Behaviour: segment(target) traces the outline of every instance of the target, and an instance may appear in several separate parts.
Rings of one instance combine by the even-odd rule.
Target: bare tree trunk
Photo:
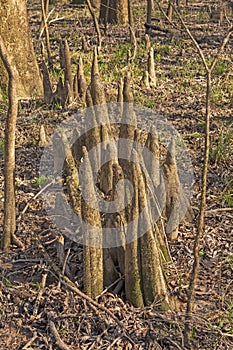
[[[128,0],[101,0],[100,13],[100,21],[106,24],[107,23],[113,23],[126,24],[128,21]]]
[[[19,75],[16,86],[16,90],[18,98],[43,97],[43,86],[42,81],[34,52],[27,14],[26,4],[26,0],[17,1],[5,0],[0,0],[0,17],[1,19],[0,32],[6,48],[9,54],[13,59]],[[8,79],[6,70],[2,62],[0,60],[0,86],[3,91],[7,91],[7,87]]]
[[[152,6],[152,0],[147,0],[147,18],[146,22],[147,24],[151,24],[151,20]],[[150,27],[146,27],[146,34],[149,34],[151,30],[151,28]]]
[[[134,22],[133,13],[132,0],[128,0],[128,18],[130,30],[130,41],[131,45],[133,45],[135,40]]]
[[[9,54],[8,53],[1,36],[0,37],[0,56],[7,71],[9,79],[8,86],[8,108],[6,124],[5,131],[5,140],[4,163],[4,223],[3,230],[2,247],[5,251],[11,243],[11,240],[16,228],[15,194],[15,143],[16,121],[18,110],[18,100],[16,90],[18,74],[17,70]]]

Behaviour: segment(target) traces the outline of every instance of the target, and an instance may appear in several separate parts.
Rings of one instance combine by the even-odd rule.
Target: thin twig
[[[97,17],[95,12],[90,2],[90,0],[86,0],[88,7],[88,8],[93,19],[94,24],[97,35],[98,45],[98,52],[100,52],[102,43],[102,38],[99,25]]]
[[[69,248],[66,254],[63,265],[62,270],[62,274],[64,275],[67,265],[68,258],[70,254],[71,248]]]
[[[221,53],[228,42],[233,31],[233,26],[231,26],[231,27],[228,31],[222,42],[221,46],[219,47],[218,51],[211,64],[210,68],[209,68],[211,72],[212,72],[218,60]]]
[[[46,12],[44,0],[41,0],[41,4],[42,18],[44,28],[45,32],[45,36],[46,44],[48,59],[49,63],[51,63],[51,53],[50,40],[49,35],[48,22],[46,20]]]
[[[18,222],[21,221],[21,220],[23,216],[27,210],[30,204],[40,195],[50,186],[54,183],[55,180],[52,180],[52,181],[45,185],[40,191],[36,193],[34,197],[29,200],[24,208],[20,213],[20,214],[17,219]]]
[[[48,22],[48,20],[52,13],[54,12],[55,8],[53,8],[48,14],[45,20],[46,21],[44,22],[49,24],[55,21],[56,20],[58,20],[57,18]],[[41,24],[42,22],[42,27],[39,34],[38,40],[40,40],[43,34],[45,27],[45,23],[44,25],[42,20]],[[64,17],[60,18],[59,19],[63,19]]]
[[[226,211],[233,211],[233,208],[232,207],[228,207],[226,208],[220,208],[212,209],[205,211],[205,214],[209,214],[214,213]]]
[[[60,336],[55,326],[54,322],[50,319],[48,322],[48,323],[50,330],[56,341],[56,344],[60,350],[70,350],[70,347],[67,346],[60,337]]]
[[[163,15],[165,18],[169,23],[171,25],[176,29],[181,29],[173,23],[167,15],[163,8],[161,6],[159,2],[160,1],[155,1],[155,2],[157,5],[160,11]]]
[[[137,41],[134,30],[133,29],[131,26],[129,26],[131,35],[132,36],[133,46],[134,48],[133,55],[130,59],[130,63],[131,63],[135,60],[137,52]]]
[[[37,332],[34,332],[33,337],[23,346],[22,350],[25,350],[29,348],[37,338],[38,337]]]
[[[38,313],[39,308],[42,297],[46,283],[47,278],[48,274],[47,272],[46,272],[42,274],[41,285],[35,302],[34,303],[33,313],[33,317],[36,317]]]
[[[189,36],[197,50],[200,56],[206,71],[210,70],[209,69],[205,58],[203,52],[200,47],[196,40],[195,39],[187,26],[184,21],[182,17],[179,12],[174,5],[172,5],[174,10],[176,13],[183,27]]]
[[[108,291],[115,285],[119,282],[124,279],[125,275],[123,275],[120,277],[112,283],[106,288],[101,292],[97,298],[98,298],[103,295]]]
[[[186,311],[186,319],[184,333],[184,338],[186,347],[190,349],[190,320],[191,314],[193,310],[194,304],[195,289],[197,282],[199,272],[200,264],[200,257],[199,253],[201,240],[203,236],[204,230],[205,215],[206,203],[207,183],[208,167],[209,160],[210,138],[210,125],[211,109],[210,105],[211,83],[212,74],[213,70],[222,51],[228,42],[230,37],[233,30],[233,26],[229,29],[220,46],[217,53],[211,63],[209,68],[203,52],[196,40],[193,36],[183,20],[179,12],[174,5],[172,5],[183,27],[189,36],[194,45],[195,46],[204,66],[206,73],[206,100],[205,123],[205,135],[204,156],[204,160],[202,172],[202,178],[200,210],[199,214],[198,223],[198,227],[194,242],[194,259],[190,281],[188,293],[188,297]]]

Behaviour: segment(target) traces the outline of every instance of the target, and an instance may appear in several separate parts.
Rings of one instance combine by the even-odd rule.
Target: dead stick
[[[41,301],[44,290],[45,287],[48,274],[47,272],[42,274],[41,286],[38,293],[35,303],[34,302],[33,316],[36,317],[38,313],[40,302]]]
[[[98,45],[98,53],[101,50],[102,38],[99,26],[98,20],[94,10],[90,2],[90,0],[86,0],[90,13],[93,19],[94,24],[97,35]]]
[[[48,320],[50,321],[48,322],[50,330],[56,341],[56,345],[60,348],[58,349],[65,350],[70,350],[70,348],[64,343],[60,337],[58,332],[53,321],[52,320]]]
[[[23,346],[22,350],[25,350],[29,348],[37,338],[38,337],[36,332],[34,332],[33,337]]]
[[[53,180],[46,185],[38,192],[36,193],[34,197],[29,200],[24,208],[20,214],[17,219],[17,221],[20,221],[27,210],[30,204],[41,194],[50,186],[54,183],[54,180]]]

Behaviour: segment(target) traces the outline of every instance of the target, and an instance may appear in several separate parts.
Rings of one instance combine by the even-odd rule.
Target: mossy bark
[[[103,288],[103,254],[101,246],[102,244],[102,230],[100,214],[99,210],[97,210],[89,205],[82,196],[81,211],[82,219],[84,223],[83,227],[84,252],[84,285],[85,291],[90,297],[94,298],[102,292]],[[82,179],[82,185],[83,191],[87,194],[88,198],[92,204],[95,203],[97,207],[98,205],[96,197],[95,190],[93,183],[93,179],[91,165],[89,160],[87,151],[85,147],[83,147],[83,169],[84,173]]]
[[[141,266],[140,255],[138,248],[138,217],[139,213],[138,180],[138,169],[136,165],[132,163],[131,181],[132,181],[134,188],[134,192],[133,205],[129,206],[126,210],[127,228],[127,237],[130,243],[126,244],[125,255],[125,290],[127,299],[134,305],[138,307],[144,307],[143,295],[141,287],[142,282],[141,279],[141,273],[140,269],[145,267]]]
[[[84,223],[83,230],[85,247],[84,248],[84,284],[86,293],[93,297],[101,293],[103,287],[108,287],[124,275],[125,279],[125,291],[127,299],[137,307],[142,307],[155,302],[165,310],[169,305],[169,299],[166,281],[164,274],[164,265],[170,258],[165,232],[165,224],[161,217],[162,211],[170,197],[165,197],[166,190],[159,162],[160,152],[158,138],[155,128],[151,130],[147,137],[137,129],[137,124],[133,104],[133,96],[129,75],[124,80],[124,86],[120,93],[119,102],[123,104],[121,124],[119,129],[114,129],[119,135],[118,139],[128,141],[118,145],[118,149],[113,149],[110,140],[115,136],[109,124],[109,119],[103,86],[100,77],[97,60],[97,51],[95,50],[93,59],[91,83],[86,93],[86,102],[88,107],[87,131],[80,144],[75,145],[74,153],[80,153],[81,143],[88,147],[83,149],[83,161],[81,162],[80,155],[76,155],[78,165],[83,168],[85,175],[82,180],[81,187],[83,195],[81,201],[81,216]],[[109,205],[116,205],[114,212],[100,213],[92,173],[92,169],[101,169],[97,179],[98,190]],[[164,167],[166,176],[174,175],[176,184],[178,177],[176,169],[172,169],[174,161],[173,152],[171,146]],[[87,152],[102,143],[104,147],[93,157],[102,166],[96,168],[96,164],[89,158]],[[126,188],[123,179],[129,180],[133,187],[133,194],[130,188]],[[105,237],[105,232],[110,232],[112,227],[117,236]],[[147,157],[145,151],[147,147],[151,156]],[[88,203],[85,199],[85,192],[88,196]],[[109,248],[101,248],[101,242],[103,246]],[[156,220],[152,217],[157,214]],[[151,179],[151,185],[147,179]],[[145,147],[142,152],[144,143]]]
[[[177,169],[175,157],[175,141],[172,139],[169,146],[166,159],[163,165],[164,172],[166,180],[166,217],[170,219],[166,228],[167,233],[169,240],[174,240],[178,237],[179,214],[179,202],[180,184]]]

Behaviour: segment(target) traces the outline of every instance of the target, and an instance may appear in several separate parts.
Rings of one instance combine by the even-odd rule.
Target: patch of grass
[[[52,78],[56,79],[58,82],[58,80],[61,76],[63,79],[64,74],[63,69],[53,69],[50,74],[51,74]]]
[[[219,76],[221,76],[228,71],[230,67],[229,68],[229,63],[225,61],[218,61],[216,64],[215,68],[214,69],[213,73]]]
[[[0,279],[5,283],[6,287],[14,288],[14,286],[9,279],[4,276],[5,275],[0,275]]]
[[[216,145],[211,145],[209,156],[210,154],[210,161],[215,164],[218,164],[223,161],[226,161],[230,156],[232,145],[232,133],[230,129],[224,130],[223,127],[219,135],[219,138]]]
[[[232,188],[230,191],[229,189],[225,195],[224,193],[223,199],[225,203],[226,203],[228,207],[233,207],[233,193]]]
[[[215,86],[212,88],[211,95],[211,102],[215,103],[216,104],[222,103],[224,95],[222,88],[219,86]]]
[[[229,253],[227,257],[227,260],[231,265],[233,268],[233,254],[231,253]]]
[[[233,179],[229,181],[229,182],[225,188],[220,195],[220,201],[224,203],[226,205],[231,208],[233,207]]]
[[[201,137],[201,134],[197,132],[195,132],[193,133],[187,134],[183,137],[197,138]]]
[[[4,153],[4,139],[2,138],[0,138],[0,155]]]
[[[171,49],[170,45],[167,43],[165,44],[157,44],[154,51],[155,51],[156,54],[167,55],[170,53]]]

